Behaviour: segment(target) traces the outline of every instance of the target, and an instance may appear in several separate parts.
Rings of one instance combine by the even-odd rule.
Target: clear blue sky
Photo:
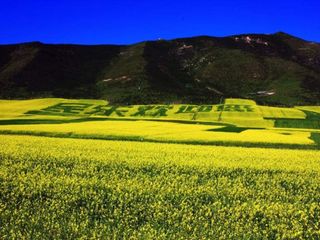
[[[0,0],[0,44],[34,41],[40,41],[48,43],[64,43],[97,44],[103,43],[118,44],[134,43],[145,40],[151,40],[159,38],[168,39],[201,35],[221,36],[244,33],[273,33],[279,31],[283,31],[311,41],[320,42],[320,0],[216,0],[195,0],[189,1],[173,0],[53,0]]]

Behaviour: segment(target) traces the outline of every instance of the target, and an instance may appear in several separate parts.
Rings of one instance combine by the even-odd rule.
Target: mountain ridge
[[[220,101],[221,97],[239,97],[252,98],[260,103],[275,105],[289,105],[320,104],[320,44],[303,40],[282,32],[273,34],[244,34],[222,37],[200,36],[167,40],[146,41],[130,45],[115,45],[109,44],[89,45],[67,44],[46,44],[39,42],[33,42],[18,44],[0,45],[0,98],[8,99],[17,98],[57,97],[78,98],[93,98],[106,99],[110,102],[117,104],[136,104],[180,102],[197,103],[215,103]],[[273,93],[272,95],[262,96],[258,92]]]

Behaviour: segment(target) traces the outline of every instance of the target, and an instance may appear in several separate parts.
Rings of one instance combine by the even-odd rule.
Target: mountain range
[[[47,44],[36,42],[6,45],[0,45],[0,99],[23,99],[49,97],[105,99],[114,104],[187,103],[217,103],[226,98],[251,98],[262,104],[291,106],[296,105],[320,104],[320,43],[310,42],[282,32],[273,34],[244,34],[225,37],[218,37],[202,36],[169,40],[163,40],[147,41],[131,45],[84,45],[62,44]]]

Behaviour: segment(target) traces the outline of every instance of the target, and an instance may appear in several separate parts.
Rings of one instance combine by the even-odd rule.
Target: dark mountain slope
[[[150,41],[128,46],[112,46],[108,45],[94,46],[62,45],[51,45],[36,43],[0,46],[0,98],[24,98],[48,96],[78,98],[103,98],[115,103],[129,104],[138,103],[146,103],[189,102],[200,103],[217,102],[223,97],[250,97],[261,103],[280,105],[319,104],[320,100],[320,44],[305,41],[284,33],[277,33],[272,35],[252,34],[240,35],[221,38],[204,36],[191,38],[184,38],[167,41]]]
[[[16,45],[0,47],[0,86],[1,88],[0,93],[1,97],[10,98],[24,98],[44,96],[73,97],[77,98],[84,97],[98,97],[95,88],[95,83],[102,75],[102,70],[120,51],[121,46],[88,46],[66,45],[50,45],[38,43],[28,43]]]

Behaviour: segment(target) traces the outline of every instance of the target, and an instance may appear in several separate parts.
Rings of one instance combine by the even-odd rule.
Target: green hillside
[[[320,97],[320,44],[309,42],[284,33],[277,33],[272,35],[250,34],[219,38],[206,36],[171,40],[148,41],[132,45],[123,46],[103,45],[92,46],[70,45],[57,45],[43,44],[38,42],[12,45],[0,45],[0,98],[11,99],[24,99],[44,97],[104,99],[113,104],[166,104],[181,103],[204,104],[210,103],[219,104],[222,98],[250,98],[261,104],[282,106],[307,105],[319,105]]]

